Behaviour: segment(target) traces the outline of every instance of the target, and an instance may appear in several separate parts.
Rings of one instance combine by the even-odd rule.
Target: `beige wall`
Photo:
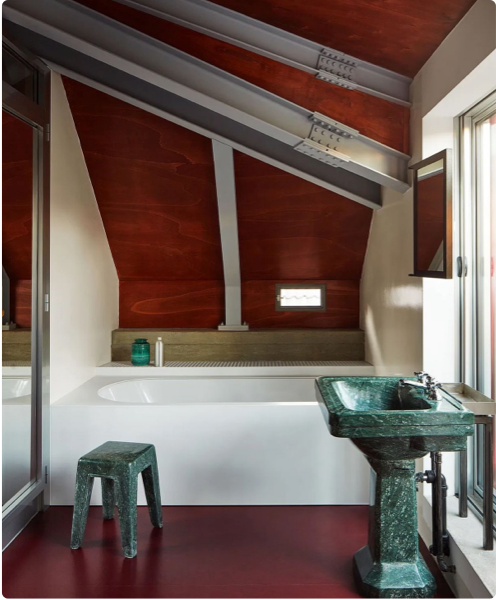
[[[111,331],[118,327],[118,278],[74,124],[60,76],[54,73],[52,79],[51,175],[51,247],[50,251],[51,269],[51,322],[50,341],[51,363],[51,402],[55,401],[93,376],[95,367],[110,360]]]
[[[456,280],[440,281],[407,277],[413,271],[413,223],[412,190],[403,195],[387,190],[384,195],[384,207],[374,213],[362,276],[361,291],[361,325],[366,333],[366,359],[377,367],[378,374],[411,374],[420,368],[428,369],[441,380],[456,378],[456,311]],[[414,80],[411,89],[411,146],[412,164],[442,149],[454,147],[454,118],[489,93],[496,85],[496,4],[490,0],[478,0],[472,8],[427,62]]]
[[[383,208],[374,212],[361,282],[361,326],[366,333],[366,360],[375,366],[378,375],[399,374],[410,374],[421,366],[422,354],[422,287],[421,280],[407,276],[412,272],[413,222],[412,192],[403,195],[388,190],[383,196]]]

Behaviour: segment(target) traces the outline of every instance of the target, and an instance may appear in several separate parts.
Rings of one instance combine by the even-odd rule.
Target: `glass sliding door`
[[[461,326],[463,346],[462,369],[463,381],[474,387],[487,396],[496,399],[496,92],[461,117],[460,139],[461,193],[461,210],[462,246],[461,255],[465,257],[467,269],[461,280],[462,304],[462,321]],[[479,510],[482,503],[482,488],[484,481],[483,456],[485,430],[480,424],[476,429],[469,455],[469,498],[474,509]],[[496,460],[493,455],[493,472],[496,476]]]
[[[48,501],[48,442],[49,328],[47,307],[48,289],[49,179],[48,175],[49,81],[49,71],[43,64],[3,38],[2,181],[3,194],[2,211],[2,442],[2,486],[3,548]]]
[[[33,193],[36,182],[35,154],[37,130],[29,124],[3,109],[2,114],[2,322],[3,329],[2,384],[2,505],[5,510],[36,478],[36,395],[32,393],[32,330],[33,288],[33,266],[37,258],[33,250]]]

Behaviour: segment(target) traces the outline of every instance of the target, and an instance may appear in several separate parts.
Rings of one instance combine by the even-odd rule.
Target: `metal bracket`
[[[325,163],[336,168],[342,166],[344,162],[349,162],[350,157],[338,151],[320,143],[314,141],[311,139],[307,138],[294,147],[295,150]]]
[[[345,125],[318,112],[315,112],[309,117],[313,124],[311,134],[314,127],[318,127],[340,135],[345,138],[352,139],[359,136],[359,131]]]
[[[339,167],[350,161],[350,156],[340,150],[344,139],[350,140],[358,136],[359,132],[354,129],[340,123],[318,112],[314,112],[310,117],[312,124],[308,137],[294,147],[295,150],[312,157],[334,167]]]
[[[356,60],[352,57],[328,48],[324,48],[320,53],[317,66],[318,71],[316,75],[317,78],[350,90],[355,90],[358,86],[356,82],[356,71],[358,64]]]
[[[247,331],[249,330],[249,326],[245,323],[241,325],[226,325],[222,322],[218,327],[219,332],[220,331]]]

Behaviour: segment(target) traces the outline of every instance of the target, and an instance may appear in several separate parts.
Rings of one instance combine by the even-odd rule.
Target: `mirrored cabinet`
[[[413,188],[414,192],[414,272],[412,276],[448,279],[452,277],[452,179],[451,150],[446,149],[410,167],[414,172]]]

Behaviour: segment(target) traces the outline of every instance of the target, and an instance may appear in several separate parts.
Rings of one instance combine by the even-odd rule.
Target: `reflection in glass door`
[[[2,333],[3,341],[2,364],[2,544],[5,548],[35,514],[49,503],[49,449],[48,440],[49,412],[49,168],[50,72],[42,62],[14,44],[3,35],[3,90],[2,104],[3,144],[2,267]]]
[[[2,110],[2,185],[3,191],[2,214],[2,322],[3,335],[2,412],[2,471],[3,475],[2,506],[6,506],[36,479],[36,432],[35,421],[36,407],[32,393],[31,358],[32,323],[33,223],[33,189],[35,170],[33,162],[37,130],[19,118]]]

